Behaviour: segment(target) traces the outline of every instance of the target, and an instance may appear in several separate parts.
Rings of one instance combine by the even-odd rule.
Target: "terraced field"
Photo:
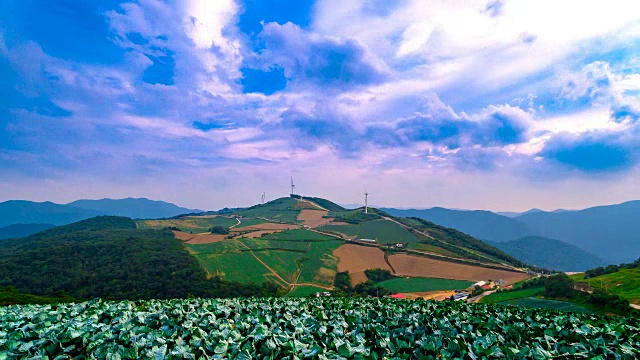
[[[614,273],[603,275],[589,279],[584,279],[585,274],[583,273],[570,276],[573,280],[589,284],[596,289],[606,290],[627,300],[634,304],[640,305],[640,268],[628,269],[624,268],[619,271]]]

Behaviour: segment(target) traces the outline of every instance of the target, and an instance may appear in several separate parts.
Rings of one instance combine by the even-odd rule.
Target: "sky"
[[[400,207],[443,207],[505,211],[586,207],[640,199],[640,4],[633,1],[469,0],[369,0],[203,0],[163,1],[5,0],[0,3],[0,201],[12,199],[67,202],[82,198],[148,197],[200,209],[253,205],[266,193],[267,200],[288,195],[292,176],[298,193],[350,204],[363,203],[365,186],[372,204]]]

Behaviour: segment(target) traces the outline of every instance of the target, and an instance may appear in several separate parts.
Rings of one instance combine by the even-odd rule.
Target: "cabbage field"
[[[98,300],[77,304],[12,306],[0,308],[0,359],[15,358],[51,358],[68,359],[99,358],[122,359],[153,358],[255,359],[306,358],[333,359],[349,358],[360,359],[406,359],[493,358],[501,357],[521,359],[527,358],[588,357],[593,358],[632,359],[640,357],[640,320],[636,318],[618,318],[555,311],[457,302],[399,301],[388,299],[323,298],[262,298],[258,299],[200,299],[105,302]]]

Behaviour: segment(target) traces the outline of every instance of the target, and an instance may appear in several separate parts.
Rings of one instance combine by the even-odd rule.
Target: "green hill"
[[[179,240],[173,238],[173,234],[167,230],[138,230],[131,219],[105,216],[47,230],[23,239],[7,240],[0,249],[0,287],[12,286],[21,292],[41,296],[50,296],[62,293],[78,299],[102,298],[113,299],[183,298],[188,296],[217,297],[252,295],[273,295],[278,288],[270,285],[252,286],[226,282],[216,278],[208,280],[205,272],[194,257],[190,255]]]
[[[577,247],[558,240],[550,239],[542,237],[532,236],[505,242],[486,242],[528,264],[543,268],[561,271],[582,271],[604,265],[605,261],[598,257]]]

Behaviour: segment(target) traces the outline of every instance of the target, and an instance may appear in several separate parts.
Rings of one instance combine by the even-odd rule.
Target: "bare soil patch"
[[[384,253],[381,249],[373,247],[361,246],[353,244],[344,244],[333,251],[333,255],[339,257],[338,272],[349,271],[351,278],[352,286],[363,282],[367,280],[366,276],[364,273],[365,270],[378,268],[392,271],[391,269],[385,261],[384,258]]]
[[[226,236],[228,235],[216,234],[212,234],[206,233],[208,234],[202,234],[198,235],[187,241],[188,244],[206,244],[213,243],[225,240]]]
[[[396,271],[398,275],[404,276],[421,277],[429,277],[462,280],[474,281],[503,279],[507,284],[511,284],[529,277],[526,273],[514,272],[507,271],[474,266],[449,262],[411,255],[403,254],[396,254],[389,257],[389,261]]]
[[[174,237],[180,240],[186,241],[198,236],[198,234],[194,234],[181,231],[173,231],[174,235]]]
[[[421,298],[426,300],[430,300],[443,301],[450,298],[451,296],[455,294],[455,292],[453,291],[434,291],[430,292],[420,292],[408,294],[406,295],[412,295],[416,297],[417,298]]]
[[[297,218],[298,220],[303,221],[304,224],[312,228],[315,228],[329,223],[334,219],[330,218],[324,218],[323,216],[327,215],[329,211],[319,210],[315,210],[305,209],[300,212]]]

